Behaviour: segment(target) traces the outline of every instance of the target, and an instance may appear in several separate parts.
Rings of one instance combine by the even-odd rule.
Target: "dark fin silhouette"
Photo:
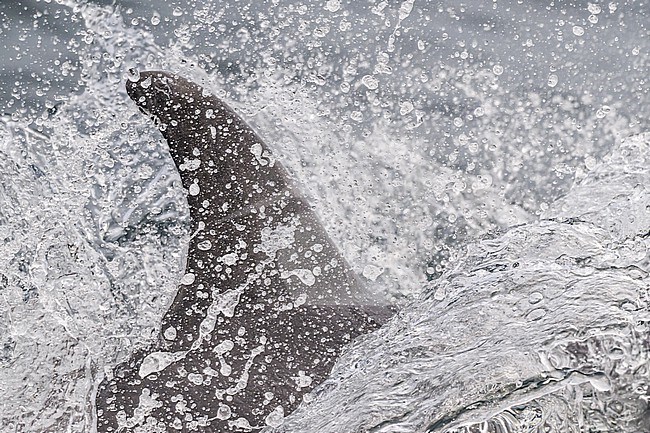
[[[149,351],[136,354],[101,384],[97,395],[98,431],[133,431],[146,425],[152,431],[193,431],[214,432],[246,430],[272,424],[299,406],[303,396],[326,378],[344,346],[353,339],[382,325],[395,312],[394,308],[371,296],[336,249],[303,196],[296,190],[286,172],[259,137],[231,108],[196,84],[166,72],[142,72],[138,80],[127,82],[127,92],[140,109],[156,119],[186,188],[193,227],[185,275],[169,311],[164,315],[160,342]]]

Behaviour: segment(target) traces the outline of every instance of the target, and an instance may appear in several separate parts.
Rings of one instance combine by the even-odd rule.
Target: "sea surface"
[[[78,2],[70,0],[0,1],[0,370],[0,432],[93,432],[95,391],[107,372],[158,336],[161,317],[172,300],[183,269],[189,226],[184,191],[160,133],[133,105],[123,88],[130,70],[165,69],[201,83],[231,104],[263,137],[308,196],[322,222],[356,271],[377,291],[389,296],[403,309],[387,326],[348,347],[330,378],[302,408],[286,418],[277,431],[474,432],[650,432],[649,196],[650,120],[650,4],[646,1],[322,1]]]

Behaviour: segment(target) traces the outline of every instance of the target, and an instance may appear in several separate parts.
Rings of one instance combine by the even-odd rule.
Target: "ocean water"
[[[173,70],[201,83],[232,104],[257,130],[303,188],[332,237],[358,273],[404,308],[387,326],[351,346],[309,404],[285,419],[281,431],[649,432],[648,230],[647,163],[649,114],[649,6],[647,2],[424,2],[420,1],[186,2],[79,2],[55,1],[2,2],[0,102],[4,110],[0,125],[0,432],[85,432],[94,430],[94,394],[104,375],[135,350],[151,343],[180,280],[188,235],[188,213],[178,178],[159,131],[135,109],[123,87],[130,68]]]
[[[650,430],[649,384],[650,368],[647,232],[650,221],[647,165],[650,157],[650,133],[627,139],[614,149],[611,155],[563,198],[554,203],[539,222],[513,227],[501,236],[469,244],[466,254],[383,328],[352,345],[309,405],[296,412],[279,431],[296,432],[372,431],[377,432],[610,432],[614,431],[645,432]]]

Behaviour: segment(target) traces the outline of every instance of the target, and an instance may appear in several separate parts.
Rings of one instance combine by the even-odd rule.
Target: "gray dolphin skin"
[[[310,207],[265,144],[232,109],[198,85],[176,75],[164,72],[141,72],[137,80],[126,82],[127,92],[141,110],[156,119],[187,191],[193,230],[188,251],[186,269],[174,301],[163,318],[160,338],[149,350],[136,353],[127,362],[115,368],[99,386],[96,398],[98,432],[215,432],[248,431],[281,424],[283,417],[295,409],[306,395],[327,377],[344,346],[356,337],[382,326],[396,310],[384,300],[371,296],[333,244]]]

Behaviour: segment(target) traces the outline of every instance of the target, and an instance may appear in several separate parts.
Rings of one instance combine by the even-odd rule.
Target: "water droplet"
[[[128,71],[127,75],[127,79],[132,82],[136,82],[140,80],[140,71],[135,68],[129,68]]]
[[[328,0],[325,5],[325,9],[331,12],[334,12],[338,11],[341,7],[341,1],[339,0]]]
[[[295,307],[298,307],[305,304],[307,299],[307,297],[305,293],[301,294],[295,299],[294,304]],[[271,398],[272,397],[268,398],[270,400]]]
[[[156,26],[160,23],[161,19],[160,15],[158,12],[154,11],[151,20],[151,24],[155,26]]]
[[[232,340],[225,340],[222,342],[213,349],[213,351],[219,355],[222,355],[229,352],[234,348],[234,344]]]
[[[438,301],[441,301],[445,299],[446,295],[446,287],[442,285],[440,285],[436,290],[434,294],[434,299]]]
[[[610,107],[606,105],[603,106],[597,110],[596,115],[597,118],[601,119],[607,116],[611,111],[611,107]]]
[[[179,8],[181,7],[175,7],[172,13],[173,16],[178,17],[182,16],[184,13],[183,9]]]
[[[296,276],[302,283],[308,286],[312,286],[316,281],[316,279],[311,270],[307,269],[297,269],[289,271],[283,271],[281,274],[281,278],[286,279],[292,276]]]
[[[503,74],[504,70],[504,68],[500,65],[494,65],[494,66],[492,70],[495,75],[499,76]]]
[[[538,308],[531,311],[527,314],[527,318],[532,321],[534,321],[538,320],[542,318],[546,315],[546,310],[543,308]]]
[[[550,87],[555,87],[558,83],[559,80],[557,75],[555,74],[550,74],[548,77],[547,85]]]
[[[176,338],[177,334],[176,328],[172,326],[165,330],[163,334],[165,339],[169,340],[173,340]]]
[[[203,378],[201,374],[195,373],[189,373],[187,377],[189,381],[196,385],[200,385],[203,384]]]
[[[593,170],[595,167],[597,163],[597,159],[592,156],[587,156],[585,159],[585,165],[588,170]]]
[[[379,81],[374,76],[370,75],[365,75],[361,80],[362,82],[368,89],[373,90],[377,89],[379,85]]]
[[[585,32],[583,27],[576,25],[572,27],[572,30],[573,34],[580,37],[580,36],[584,35],[584,31]]]
[[[210,250],[212,247],[211,241],[207,240],[203,240],[205,241],[200,242],[197,246],[199,250],[206,251]]]
[[[364,277],[372,281],[376,281],[377,278],[384,272],[384,268],[369,264],[364,267],[362,274]]]
[[[314,37],[321,38],[325,37],[329,32],[330,28],[327,26],[322,26],[315,29],[314,29],[313,33],[312,33]]]
[[[229,406],[224,404],[220,403],[216,416],[218,419],[225,420],[229,419],[231,416],[231,410]]]
[[[400,22],[408,18],[413,9],[415,0],[405,0],[400,6],[399,13],[398,11],[399,20]]]
[[[538,292],[534,292],[529,295],[528,300],[530,304],[536,304],[542,301],[544,298],[542,294]]]
[[[234,428],[235,426],[235,430],[242,431],[249,431],[253,430],[248,420],[242,417],[241,417],[231,422],[231,424]]]
[[[400,104],[400,114],[404,116],[411,112],[414,108],[413,104],[409,101],[405,101]]]
[[[221,261],[228,266],[232,266],[236,264],[238,260],[238,254],[234,252],[233,253],[229,253],[224,255],[221,257]]]
[[[591,3],[589,3],[587,8],[590,13],[596,15],[600,13],[602,9],[601,9],[600,5]]]
[[[191,285],[195,280],[195,275],[192,273],[187,273],[181,278],[180,283],[180,284],[185,285]]]
[[[143,89],[146,89],[150,87],[152,83],[152,78],[150,75],[149,77],[141,82],[140,85]]]
[[[269,426],[274,428],[279,427],[283,424],[284,420],[284,411],[282,406],[277,406],[265,419],[265,423]]]

